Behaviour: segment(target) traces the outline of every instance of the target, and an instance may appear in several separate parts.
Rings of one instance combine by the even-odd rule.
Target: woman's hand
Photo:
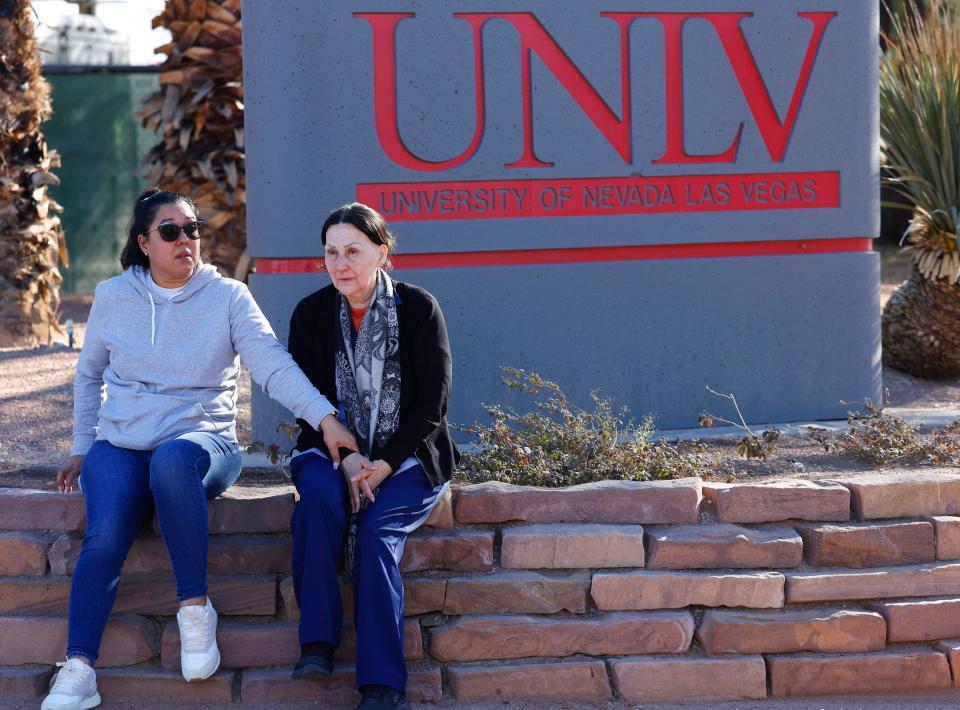
[[[72,493],[74,485],[80,474],[84,455],[73,455],[68,460],[64,466],[57,474],[57,487],[60,492]]]
[[[357,452],[358,448],[354,435],[341,423],[335,414],[331,413],[321,420],[319,427],[322,432],[325,444],[335,468],[340,465],[340,449],[345,448]]]
[[[370,466],[371,462],[361,454],[355,452],[344,458],[341,463],[340,467],[346,480],[350,496],[351,506],[352,513],[358,513],[360,506],[360,492],[359,485],[354,479],[354,477],[361,475],[366,466]]]
[[[373,491],[388,477],[392,474],[392,467],[383,459],[372,462],[364,460],[361,464],[361,471],[350,478],[351,482],[359,486],[364,496],[371,502],[375,500]]]

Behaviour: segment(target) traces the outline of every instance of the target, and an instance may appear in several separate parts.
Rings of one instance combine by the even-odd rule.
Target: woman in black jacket
[[[408,708],[404,694],[407,676],[403,655],[403,587],[399,567],[407,535],[422,524],[448,485],[459,455],[450,437],[445,415],[451,384],[451,357],[443,315],[434,297],[421,288],[392,280],[386,273],[396,241],[381,215],[365,205],[353,203],[334,210],[322,227],[325,265],[333,283],[300,301],[292,316],[288,349],[313,384],[339,408],[341,419],[356,436],[361,451],[327,451],[321,436],[303,421],[290,469],[300,497],[293,519],[293,582],[300,611],[301,658],[294,670],[293,677],[326,676],[333,671],[333,653],[340,641],[342,606],[337,568],[345,549],[353,558],[354,620],[357,637],[356,681],[364,697],[357,708]]]

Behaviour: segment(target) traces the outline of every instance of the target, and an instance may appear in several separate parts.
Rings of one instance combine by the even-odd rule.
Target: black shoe
[[[291,677],[295,679],[304,678],[329,677],[333,671],[333,653],[334,649],[331,644],[322,642],[301,645],[301,658],[296,664]]]
[[[362,698],[356,710],[411,710],[411,706],[406,699],[404,693],[385,685],[366,685],[361,688]]]

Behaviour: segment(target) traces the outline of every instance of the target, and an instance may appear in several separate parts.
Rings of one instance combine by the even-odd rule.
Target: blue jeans
[[[209,433],[189,433],[168,441],[153,451],[119,448],[104,440],[95,442],[84,458],[80,478],[86,509],[86,528],[83,542],[72,580],[69,608],[67,657],[81,656],[95,663],[106,623],[115,600],[122,565],[141,526],[155,507],[161,531],[176,576],[178,601],[206,595],[207,541],[208,529],[207,502],[233,484],[240,474],[241,458],[237,446]]]
[[[389,476],[379,487],[374,500],[360,516],[357,532],[353,577],[357,685],[383,684],[404,692],[408,679],[403,653],[403,585],[399,568],[407,536],[424,522],[448,485],[433,486],[419,465]],[[339,647],[343,612],[337,568],[343,553],[349,515],[348,489],[342,471],[333,469],[330,461],[314,453],[305,453],[291,461],[292,478],[301,498],[292,517],[293,547],[292,567],[294,590],[301,612],[299,628],[301,644],[323,641]]]

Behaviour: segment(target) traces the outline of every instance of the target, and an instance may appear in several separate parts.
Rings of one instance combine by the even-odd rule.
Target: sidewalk
[[[885,414],[902,418],[910,425],[923,431],[938,428],[943,428],[960,419],[960,407],[940,408],[891,407],[884,407]],[[837,434],[841,433],[847,428],[847,420],[823,420],[771,423],[747,423],[755,434],[774,427],[785,435],[804,436],[812,429],[823,429],[830,433]],[[716,426],[708,428],[695,428],[658,431],[652,438],[684,441],[693,440],[712,440],[743,436],[743,430],[734,426]]]
[[[767,699],[762,701],[667,703],[632,705],[624,702],[594,703],[550,702],[539,700],[525,702],[515,701],[498,701],[462,703],[449,699],[437,704],[411,704],[418,710],[668,710],[674,709],[697,710],[946,710],[960,707],[960,691],[933,694],[888,696],[881,698],[846,697],[781,699]],[[193,710],[223,710],[224,705],[171,703],[113,702],[105,699],[99,707],[103,710]],[[258,710],[304,710],[308,708],[334,707],[316,702],[257,704]],[[12,710],[36,710],[38,703],[34,700],[6,706]]]

